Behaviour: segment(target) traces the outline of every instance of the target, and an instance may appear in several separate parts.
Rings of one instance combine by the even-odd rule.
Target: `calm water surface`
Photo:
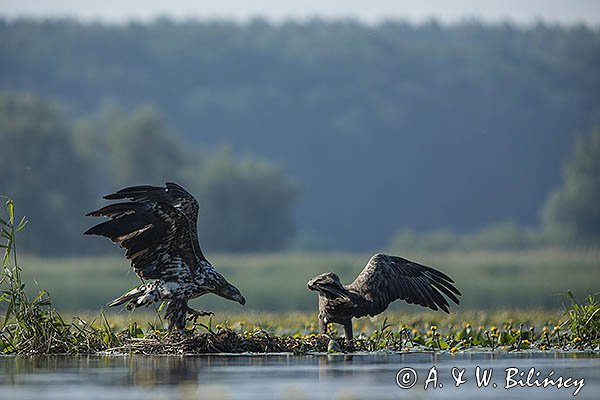
[[[600,354],[565,354],[543,353],[498,354],[482,353],[450,355],[446,354],[408,353],[408,354],[333,356],[290,356],[286,355],[254,356],[95,356],[73,357],[0,357],[0,399],[156,399],[233,399],[376,398],[380,399],[415,398],[467,398],[475,395],[479,398],[567,399],[572,398],[578,383],[583,379],[584,384],[575,399],[598,399],[600,391]],[[546,388],[516,386],[505,390],[507,373],[515,373],[510,379],[510,386],[521,378],[523,385],[527,385],[527,374],[533,368],[530,384],[548,377],[554,380],[572,378],[569,389],[550,386]],[[487,387],[478,388],[475,376],[477,367],[493,371]],[[398,371],[404,368],[404,373],[398,377],[403,385],[410,386],[416,372],[417,383],[409,389],[401,389],[396,382]],[[455,388],[453,375],[457,378],[464,368],[462,378],[466,382]],[[430,386],[425,390],[424,384],[429,376]]]

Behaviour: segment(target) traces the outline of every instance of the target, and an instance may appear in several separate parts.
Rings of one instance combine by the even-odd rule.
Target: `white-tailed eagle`
[[[318,292],[319,304],[319,325],[321,333],[325,333],[327,324],[332,322],[344,325],[345,336],[348,341],[353,340],[352,323],[352,317],[359,318],[367,315],[374,316],[379,314],[387,308],[391,302],[401,299],[411,304],[417,304],[435,310],[440,309],[448,313],[449,304],[444,295],[451,299],[454,303],[459,304],[460,291],[453,285],[454,281],[447,275],[435,269],[400,257],[381,254],[375,254],[369,261],[357,278],[349,285],[342,285],[339,278],[335,273],[330,272],[322,274],[310,280],[307,285],[308,289]]]
[[[109,220],[94,226],[85,232],[86,235],[96,235],[106,237],[126,250],[125,257],[131,261],[131,266],[144,283],[109,303],[109,307],[126,304],[129,309],[149,305],[156,302],[169,301],[166,317],[169,322],[169,329],[184,330],[187,313],[193,318],[213,313],[191,309],[188,305],[188,300],[210,293],[232,300],[244,305],[245,299],[237,288],[228,282],[212,265],[204,256],[199,245],[197,233],[198,204],[193,196],[180,186],[174,183],[166,183],[165,187],[157,187],[148,185],[128,187],[103,197],[108,200],[127,200],[108,205],[98,210],[90,212],[87,216],[111,218]]]

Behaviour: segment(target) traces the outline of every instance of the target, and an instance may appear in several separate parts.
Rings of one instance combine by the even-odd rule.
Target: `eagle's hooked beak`
[[[244,304],[245,306],[246,301],[244,297],[240,294],[239,296],[236,296],[235,301],[236,301],[243,306]]]
[[[246,302],[245,298],[237,289],[234,291],[227,294],[229,295],[225,296],[225,297],[233,301],[237,302],[243,306]]]
[[[320,275],[308,281],[307,286],[308,290],[318,291],[323,294],[329,294],[338,297],[346,297],[347,295],[344,290],[338,282],[331,280],[329,276]]]
[[[237,288],[228,282],[223,278],[223,286],[218,293],[218,295],[227,299],[237,302],[242,305],[245,305],[246,301],[244,297]]]

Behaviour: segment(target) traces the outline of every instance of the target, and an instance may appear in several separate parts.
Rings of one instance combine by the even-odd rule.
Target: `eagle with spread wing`
[[[87,216],[111,218],[85,231],[84,235],[96,235],[106,237],[126,250],[125,257],[130,260],[132,267],[143,283],[109,303],[109,307],[126,304],[129,309],[150,305],[156,302],[168,301],[166,316],[170,329],[184,330],[186,317],[195,318],[214,313],[193,309],[188,306],[188,300],[210,293],[232,300],[244,305],[245,299],[237,288],[228,282],[212,265],[204,256],[199,245],[197,233],[198,204],[195,198],[178,184],[168,182],[163,188],[148,185],[128,187],[103,197],[108,200],[126,200],[111,204],[87,214]]]
[[[382,254],[375,254],[369,261],[357,278],[349,285],[342,285],[339,278],[335,273],[330,272],[322,274],[310,280],[307,285],[308,289],[318,292],[319,304],[319,325],[320,333],[326,333],[327,323],[338,323],[344,326],[346,340],[351,342],[353,338],[352,319],[368,315],[373,316],[380,314],[395,300],[401,299],[411,304],[418,304],[436,311],[440,309],[449,314],[449,304],[444,295],[451,299],[454,303],[459,304],[460,291],[453,285],[454,281],[447,275],[435,269],[400,257]]]

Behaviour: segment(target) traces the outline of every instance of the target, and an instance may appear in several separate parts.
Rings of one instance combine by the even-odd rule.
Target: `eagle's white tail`
[[[126,293],[107,304],[110,307],[118,306],[132,301],[137,299],[145,293],[147,288],[144,284],[140,286],[135,288]]]

